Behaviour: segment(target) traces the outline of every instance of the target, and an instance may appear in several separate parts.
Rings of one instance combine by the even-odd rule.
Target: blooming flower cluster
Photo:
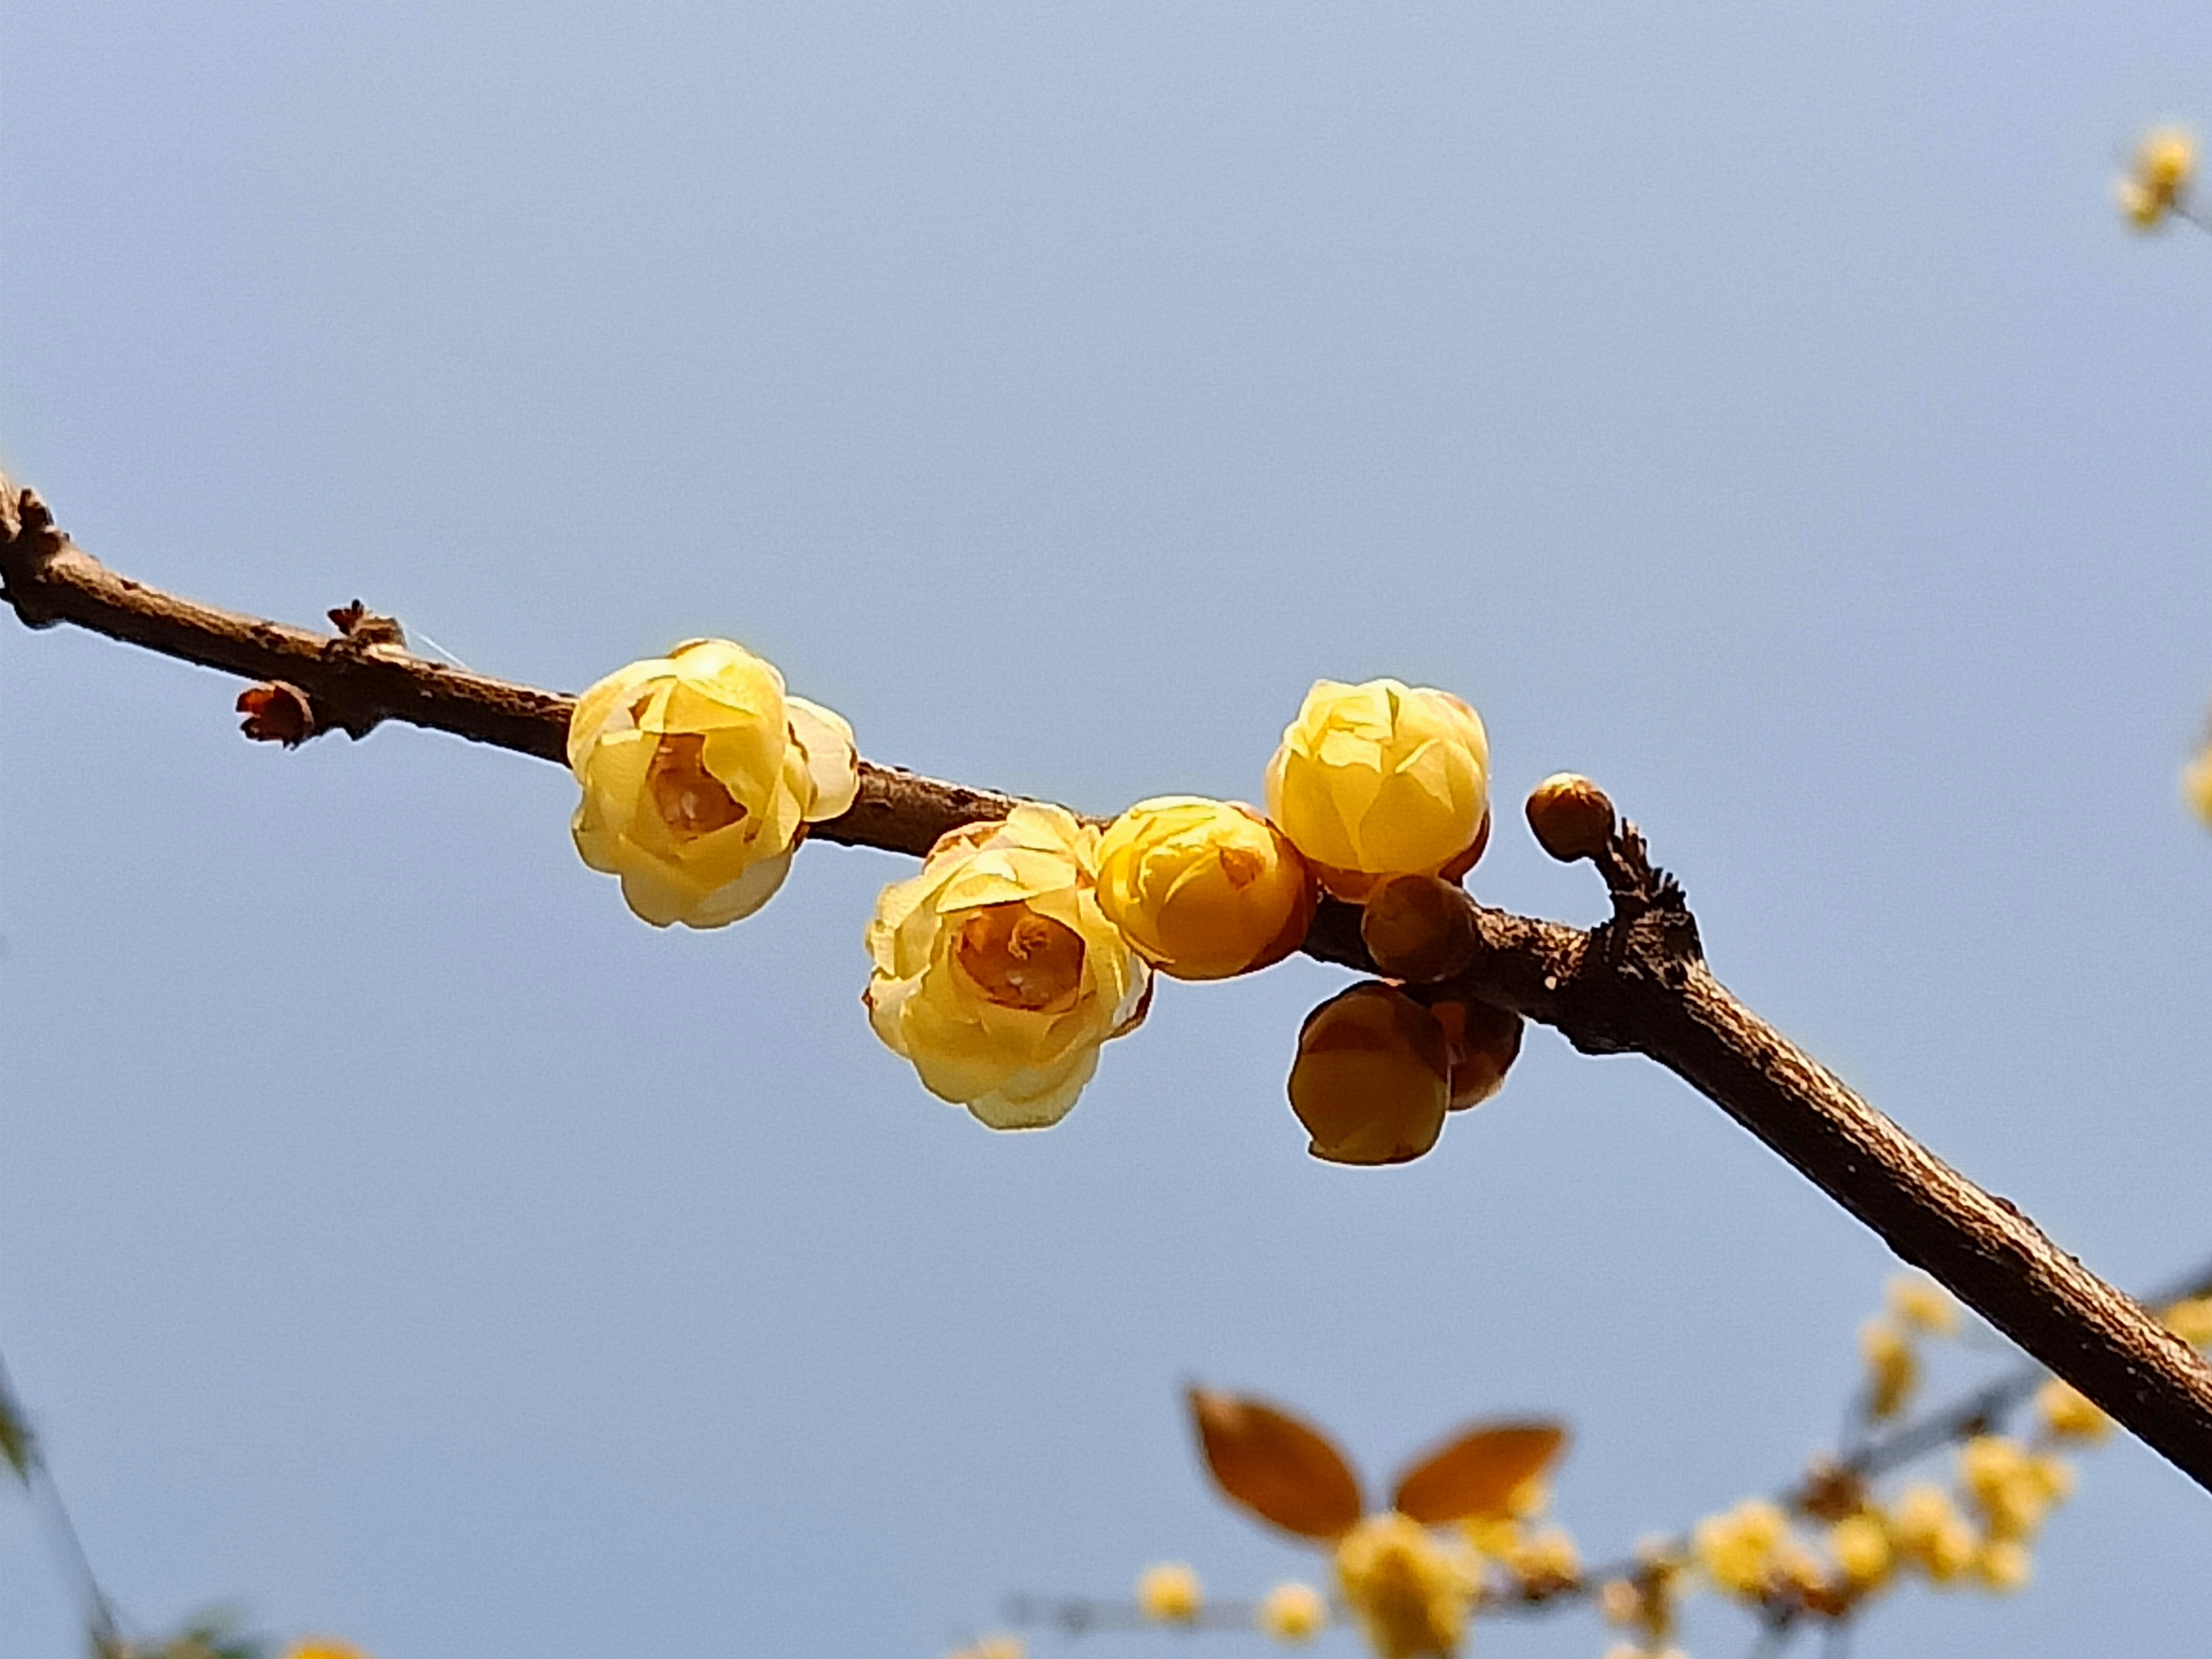
[[[1972,1413],[1950,1409],[1891,1431],[1891,1445],[1921,1442],[1932,1425],[1957,1425],[1925,1442],[1929,1451],[1949,1447],[1946,1480],[1913,1479],[1885,1493],[1868,1470],[1886,1457],[1817,1456],[1799,1482],[1778,1497],[1752,1497],[1697,1522],[1686,1536],[1644,1539],[1627,1568],[1588,1574],[1571,1534],[1547,1519],[1551,1473],[1565,1443],[1562,1428],[1545,1421],[1478,1425],[1429,1451],[1398,1477],[1388,1509],[1367,1510],[1352,1468],[1323,1431],[1261,1401],[1197,1389],[1190,1396],[1205,1466],[1224,1497],[1255,1517],[1328,1552],[1336,1583],[1334,1605],[1305,1584],[1282,1584],[1251,1608],[1250,1624],[1284,1643],[1304,1641],[1334,1618],[1357,1629],[1377,1659],[1448,1659],[1462,1650],[1473,1620],[1483,1612],[1589,1603],[1625,1636],[1606,1659],[1684,1659],[1676,1640],[1684,1601],[1704,1592],[1744,1607],[1770,1632],[1813,1623],[1836,1632],[1891,1589],[1915,1581],[1942,1590],[2013,1594],[2030,1583],[2035,1541],[2075,1483],[2065,1449],[2105,1437],[2112,1424],[2096,1407],[2063,1382],[2048,1378],[2032,1395],[1980,1392]],[[1919,1376],[1927,1344],[1960,1334],[1960,1309],[1933,1282],[1911,1275],[1891,1280],[1866,1347],[1873,1358],[1858,1407],[1863,1427],[1897,1413]],[[1135,1611],[1156,1624],[1228,1629],[1241,1622],[1234,1604],[1204,1604],[1192,1568],[1176,1563],[1149,1569],[1139,1580]],[[2212,1294],[2171,1303],[2160,1314],[2167,1328],[2195,1346],[2212,1346]],[[2018,1434],[2005,1431],[2005,1417],[2027,1403],[2028,1423]],[[1885,1385],[1902,1352],[1910,1361],[1907,1383]]]
[[[1456,884],[1481,854],[1491,823],[1487,735],[1472,708],[1445,692],[1385,680],[1315,684],[1264,772],[1266,809],[1188,795],[1145,799],[1102,828],[1055,807],[1025,804],[1004,820],[960,826],[937,841],[918,876],[884,889],[866,935],[873,970],[863,997],[878,1038],[914,1066],[925,1087],[994,1128],[1044,1127],[1063,1117],[1096,1069],[1102,1044],[1136,1027],[1148,1008],[1153,974],[1189,981],[1225,979],[1272,965],[1304,942],[1323,892],[1363,907],[1370,952],[1385,974],[1317,1008],[1301,1032],[1288,1091],[1316,1158],[1350,1164],[1400,1163],[1433,1146],[1448,1113],[1480,1103],[1498,1090],[1520,1045],[1520,1018],[1450,990],[1474,950],[1472,915]],[[617,671],[580,698],[569,725],[568,760],[583,791],[572,828],[587,865],[617,876],[630,908],[653,926],[719,927],[753,913],[779,888],[809,827],[852,809],[861,777],[850,727],[835,714],[788,694],[777,670],[730,641],[702,640]],[[1592,785],[1565,805],[1591,846],[1611,833],[1590,818]]]

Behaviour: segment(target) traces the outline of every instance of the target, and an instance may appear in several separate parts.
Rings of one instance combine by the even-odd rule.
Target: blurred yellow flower
[[[1182,1563],[1161,1563],[1147,1568],[1138,1577],[1135,1596],[1140,1611],[1147,1620],[1166,1623],[1191,1623],[1196,1620],[1203,1604],[1200,1583],[1193,1568]]]
[[[1489,755],[1482,722],[1464,702],[1446,693],[1382,678],[1356,686],[1324,680],[1315,684],[1272,759],[1267,775],[1267,814],[1313,865],[1329,890],[1343,898],[1361,901],[1381,877],[1396,874],[1462,874],[1478,855],[1488,821]]]
[[[333,1638],[306,1638],[284,1650],[283,1659],[370,1659],[362,1649]]]
[[[1026,1659],[1026,1645],[1019,1637],[1010,1634],[997,1634],[985,1637],[948,1655],[945,1659]]]
[[[1774,1577],[1778,1553],[1790,1537],[1789,1522],[1778,1505],[1764,1499],[1747,1499],[1729,1511],[1699,1521],[1692,1531],[1692,1549],[1698,1565],[1720,1590],[1741,1598],[1756,1599],[1765,1593]]]
[[[1984,1543],[1974,1559],[1974,1573],[1987,1588],[1998,1593],[2014,1593],[2027,1586],[2032,1575],[2032,1558],[2026,1546],[2014,1539],[1998,1539]]]
[[[1949,1583],[1974,1564],[1980,1542],[1974,1530],[1956,1510],[1947,1494],[1936,1486],[1922,1483],[1907,1488],[1889,1516],[1889,1534],[1898,1558],[1917,1567],[1936,1584]]]
[[[1279,962],[1302,943],[1313,911],[1316,884],[1302,858],[1279,831],[1247,806],[1193,797],[1162,797],[1141,802],[1120,815],[1099,842],[1097,898],[1105,915],[1150,963],[1170,977],[1201,981],[1228,977]]]
[[[2208,744],[2185,767],[2182,777],[2182,790],[2185,800],[2198,818],[2209,826],[2212,826],[2212,744]]]
[[[1543,1528],[1510,1546],[1502,1555],[1504,1565],[1527,1585],[1546,1587],[1572,1583],[1579,1578],[1581,1565],[1579,1553],[1570,1534],[1557,1525]]]
[[[1099,908],[1094,891],[1097,833],[1058,806],[1023,805],[1004,821],[966,826],[939,839],[918,876],[884,889],[866,933],[874,970],[864,997],[873,1030],[885,1044],[913,1063],[925,1087],[996,1129],[1043,1127],[1063,1117],[1096,1069],[1100,1043],[1133,1028],[1145,1014],[1150,972]]]
[[[807,824],[838,816],[852,805],[859,783],[852,729],[836,714],[787,694],[774,667],[726,641],[704,640],[679,644],[667,657],[634,663],[596,684],[579,699],[569,724],[567,759],[584,793],[571,824],[575,845],[587,866],[620,877],[623,897],[635,914],[653,926],[720,927],[755,912],[777,890]]]
[[[1328,1619],[1328,1607],[1321,1593],[1310,1585],[1293,1581],[1278,1584],[1263,1597],[1255,1612],[1255,1624],[1263,1633],[1288,1644],[1309,1642],[1325,1627]]]
[[[2161,1320],[2168,1329],[2192,1346],[2203,1346],[2212,1344],[2212,1296],[2203,1296],[2174,1302],[2163,1310]]]
[[[2123,210],[2137,229],[2148,230],[2158,225],[2167,213],[2175,209],[2193,177],[2197,153],[2194,137],[2178,128],[2164,127],[2148,133],[2137,150],[2130,173],[2118,181],[2118,189]]]
[[[1916,1275],[1901,1274],[1890,1279],[1885,1293],[1887,1310],[1902,1329],[1942,1336],[1955,1335],[1959,1326],[1959,1310],[1956,1303],[1946,1291],[1929,1279]]]
[[[1918,1361],[1906,1337],[1890,1321],[1877,1318],[1861,1327],[1860,1337],[1861,1354],[1868,1370],[1869,1413],[1877,1419],[1890,1418],[1901,1410],[1918,1382]]]
[[[2034,1398],[2034,1407],[2047,1432],[2055,1438],[2095,1442],[2108,1437],[2113,1426],[2112,1419],[2087,1397],[2061,1378],[2051,1377],[2042,1384]]]
[[[1313,1157],[1352,1165],[1406,1162],[1429,1151],[1440,1134],[1449,1101],[1450,1055],[1444,1030],[1432,1013],[1394,987],[1370,981],[1355,986],[1316,1008],[1303,1025],[1287,1091],[1294,1110],[1309,1133]]]
[[[1365,1517],[1337,1542],[1334,1559],[1340,1589],[1380,1659],[1425,1659],[1452,1654],[1458,1647],[1480,1583],[1474,1561],[1469,1553],[1446,1548],[1433,1534],[1404,1515],[1391,1511]]]
[[[2071,1492],[2074,1471],[2060,1459],[2031,1455],[2020,1442],[2003,1437],[1984,1435],[1969,1439],[1960,1450],[1960,1482],[1982,1514],[1989,1536],[1997,1539],[2027,1539],[2033,1534],[2053,1506]]]
[[[1852,1586],[1863,1591],[1879,1586],[1890,1574],[1894,1559],[1887,1532],[1879,1516],[1863,1513],[1844,1517],[1830,1528],[1828,1544],[1839,1571]]]

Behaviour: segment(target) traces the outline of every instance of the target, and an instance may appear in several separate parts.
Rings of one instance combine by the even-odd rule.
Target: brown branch
[[[2025,1214],[1957,1174],[1735,999],[1707,969],[1681,888],[1650,865],[1640,835],[1626,825],[1597,863],[1613,896],[1613,918],[1591,931],[1470,903],[1480,945],[1453,988],[1554,1027],[1587,1053],[1640,1052],[1675,1072],[2039,1361],[2065,1378],[2209,1490],[2212,1488],[2212,1368],[2137,1305],[2052,1244]],[[418,725],[556,762],[562,760],[572,699],[415,658],[351,611],[352,635],[325,635],[205,606],[120,577],[68,542],[35,495],[0,481],[0,593],[33,628],[66,623],[297,693],[311,716],[310,731],[342,729],[358,738],[387,720]],[[1004,815],[1017,800],[863,762],[861,795],[851,811],[814,830],[821,839],[920,855],[948,828]],[[1317,913],[1304,948],[1316,957],[1371,972],[1354,908],[1330,902]]]

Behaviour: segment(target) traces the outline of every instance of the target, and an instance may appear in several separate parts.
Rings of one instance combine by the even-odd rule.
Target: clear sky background
[[[1591,921],[1601,895],[1518,831],[1521,795],[1563,766],[1599,777],[1686,880],[1719,974],[1913,1131],[2124,1285],[2212,1256],[2212,847],[2175,798],[2212,683],[2212,240],[2124,231],[2108,177],[2148,121],[2212,118],[2212,11],[2168,3],[1229,4],[9,4],[0,13],[0,459],[124,571],[237,607],[304,622],[357,595],[478,669],[568,690],[690,635],[738,637],[854,722],[869,756],[1102,811],[1167,790],[1248,797],[1310,680],[1390,673],[1467,695],[1490,723],[1504,827],[1473,884],[1494,902]],[[1699,1097],[1646,1061],[1582,1058],[1538,1030],[1505,1092],[1408,1169],[1350,1171],[1310,1162],[1281,1094],[1298,1018],[1343,976],[1303,960],[1230,986],[1170,987],[1059,1129],[996,1137],[929,1097],[863,1024],[861,926],[893,857],[817,848],[763,915],[719,934],[655,934],[574,856],[558,769],[402,728],[283,753],[234,735],[232,682],[87,635],[0,623],[0,1341],[111,1589],[146,1624],[234,1595],[274,1631],[334,1630],[390,1658],[940,1653],[1020,1589],[1121,1593],[1147,1560],[1182,1556],[1226,1594],[1318,1565],[1218,1504],[1199,1478],[1177,1402],[1188,1377],[1286,1399],[1338,1430],[1373,1478],[1458,1420],[1540,1409],[1574,1425],[1559,1509],[1594,1555],[1778,1482],[1834,1428],[1890,1259],[1877,1242]],[[2212,1620],[2212,1501],[2137,1446],[2093,1455],[2020,1598],[1900,1594],[1870,1619],[1858,1656],[2191,1651]],[[22,1504],[0,1495],[0,1653],[73,1654],[72,1614]],[[1490,1656],[1595,1655],[1607,1636],[1581,1614],[1482,1631]],[[1748,1646],[1748,1622],[1722,1612],[1689,1633],[1700,1657]],[[1100,1657],[1185,1650],[1154,1634],[1092,1640]]]

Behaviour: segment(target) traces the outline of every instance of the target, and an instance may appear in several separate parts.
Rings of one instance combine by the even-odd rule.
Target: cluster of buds
[[[1352,1165],[1402,1163],[1433,1147],[1447,1116],[1495,1095],[1520,1048],[1522,1018],[1468,994],[1462,981],[1479,947],[1473,904],[1458,884],[1484,852],[1492,823],[1487,737],[1475,711],[1449,693],[1385,680],[1315,684],[1265,769],[1264,808],[1186,795],[1142,800],[1102,829],[1054,806],[1021,805],[1006,820],[959,827],[938,840],[918,877],[884,889],[867,932],[873,970],[863,997],[877,1036],[914,1066],[925,1088],[996,1129],[1042,1127],[1063,1117],[1097,1066],[1099,1048],[1143,1019],[1154,975],[1199,981],[1231,978],[1277,963],[1304,942],[1322,896],[1363,907],[1361,933],[1380,974],[1316,1008],[1301,1030],[1287,1091],[1316,1158]],[[619,877],[629,908],[653,926],[720,927],[754,912],[778,889],[809,826],[846,812],[857,797],[860,768],[850,727],[836,714],[788,694],[776,669],[727,641],[695,641],[609,676],[578,701],[568,752],[582,791],[573,833],[586,864]],[[1612,805],[1586,780],[1561,775],[1540,787],[1528,808],[1538,841],[1559,858],[1603,858],[1615,832]]]

